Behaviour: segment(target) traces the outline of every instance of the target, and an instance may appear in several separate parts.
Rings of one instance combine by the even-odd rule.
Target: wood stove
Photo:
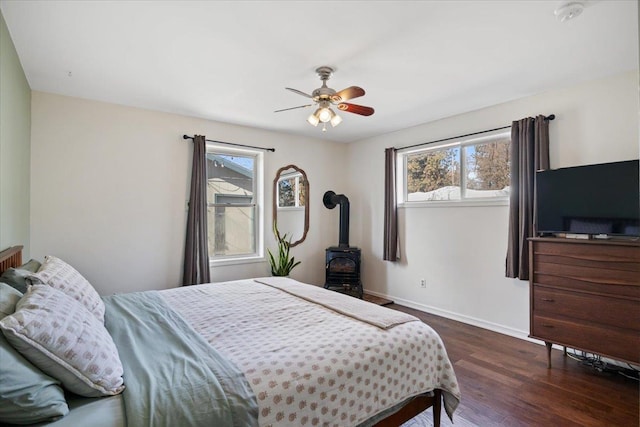
[[[327,248],[326,253],[325,276],[325,288],[345,293],[362,299],[363,295],[363,288],[360,275],[361,267],[361,250],[356,247],[350,247],[348,242],[349,228],[349,202],[347,197],[343,195],[337,195],[332,191],[327,191],[323,198],[323,202],[326,208],[332,209],[339,204],[340,206],[340,224],[339,245]]]
[[[354,247],[341,248],[343,247],[331,247],[326,249],[326,271],[325,288],[349,294],[362,299],[363,293],[362,283],[360,277],[361,249]]]

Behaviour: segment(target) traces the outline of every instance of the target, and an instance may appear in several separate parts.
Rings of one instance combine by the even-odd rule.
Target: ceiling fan
[[[310,104],[277,110],[274,112],[279,112],[308,107],[315,105],[319,106],[314,113],[309,116],[307,120],[311,125],[316,126],[320,123],[324,124],[322,130],[326,132],[326,123],[330,122],[333,128],[342,122],[342,118],[331,109],[330,107],[335,105],[338,110],[366,116],[370,116],[374,113],[374,109],[370,107],[344,102],[364,95],[365,93],[364,89],[356,86],[351,86],[340,91],[336,92],[334,89],[327,87],[327,81],[335,70],[331,67],[327,66],[322,66],[315,69],[322,82],[322,86],[314,90],[311,95],[296,89],[290,88],[284,88],[293,92],[311,99],[316,104]]]

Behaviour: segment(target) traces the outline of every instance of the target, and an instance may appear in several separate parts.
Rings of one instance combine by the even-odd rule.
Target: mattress
[[[215,348],[243,371],[259,401],[259,426],[298,425],[356,426],[412,397],[438,388],[443,390],[445,411],[451,416],[458,403],[460,393],[454,371],[440,337],[432,328],[412,316],[290,279],[263,278],[194,286],[161,291],[162,297],[178,312]],[[390,327],[384,328],[377,325],[380,319],[389,319]],[[362,318],[361,313],[368,313],[369,322]],[[396,322],[394,318],[404,318],[404,322]]]
[[[114,339],[124,366],[125,389],[122,395],[94,399],[67,397],[72,411],[65,417],[49,425],[55,426],[132,427],[152,425],[214,425],[275,427],[280,426],[313,426],[366,427],[385,417],[413,397],[438,389],[442,390],[445,411],[451,417],[461,398],[456,377],[441,339],[434,330],[413,316],[287,278],[258,278],[103,297],[107,308],[105,325]]]

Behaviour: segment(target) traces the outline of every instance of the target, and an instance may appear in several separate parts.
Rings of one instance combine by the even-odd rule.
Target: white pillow
[[[60,381],[66,389],[81,396],[94,397],[119,394],[124,388],[122,376],[123,370],[115,344],[103,324],[82,305],[71,297],[49,286],[41,285],[32,285],[18,303],[15,313],[0,320],[0,328],[11,345],[27,359],[44,372]]]
[[[93,287],[80,273],[67,263],[54,256],[46,256],[44,262],[37,272],[28,276],[32,284],[45,284],[53,287],[72,297],[80,302],[104,324],[104,318],[105,308],[104,303]]]

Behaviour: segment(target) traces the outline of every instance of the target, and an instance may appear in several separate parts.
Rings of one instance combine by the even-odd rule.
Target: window
[[[278,180],[277,191],[278,208],[301,208],[305,206],[306,202],[306,194],[305,192],[306,186],[302,185],[303,176],[300,172],[296,172],[284,175]]]
[[[407,205],[424,203],[429,204],[436,204],[444,202],[483,202],[506,201],[509,195],[510,175],[510,134],[502,132],[477,138],[462,140],[452,143],[398,153],[398,178],[401,188],[398,192],[400,203]]]
[[[262,153],[245,150],[226,149],[215,146],[207,146],[207,188],[209,256],[212,261],[236,261],[262,257]]]

